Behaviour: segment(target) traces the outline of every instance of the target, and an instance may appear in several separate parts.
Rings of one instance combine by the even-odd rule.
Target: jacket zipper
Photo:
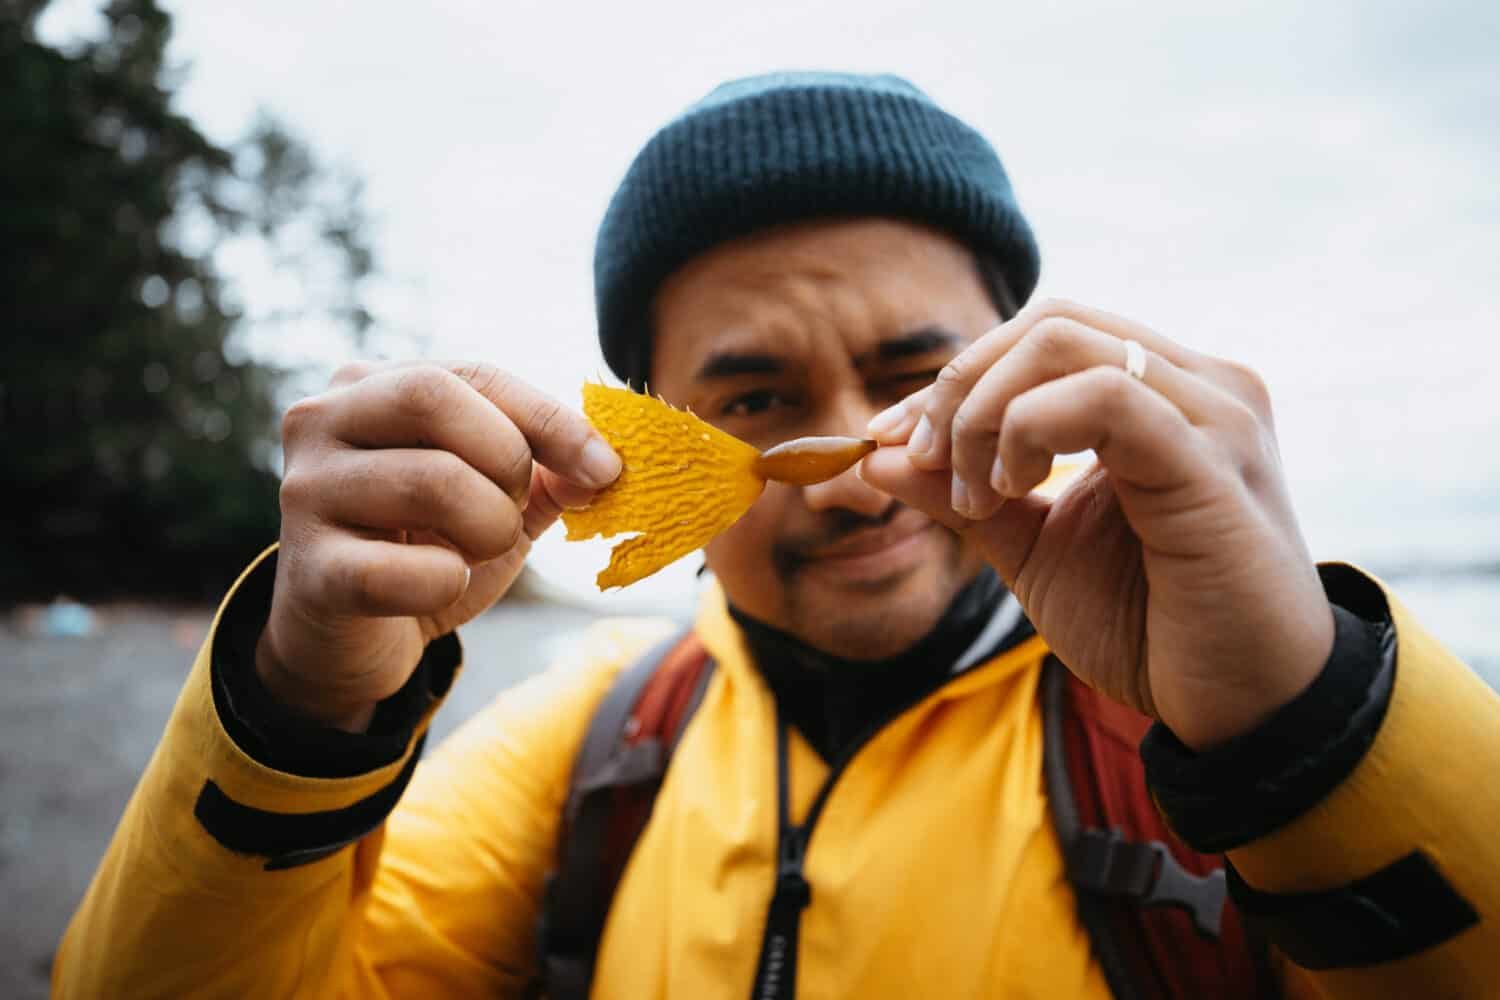
[[[863,730],[833,762],[802,824],[793,824],[790,819],[789,726],[777,708],[778,860],[775,886],[768,912],[751,1000],[789,1000],[795,996],[801,913],[811,903],[811,886],[804,874],[805,859],[811,836],[836,783],[856,755],[887,726],[960,675],[942,675],[931,688],[918,694],[905,708]]]

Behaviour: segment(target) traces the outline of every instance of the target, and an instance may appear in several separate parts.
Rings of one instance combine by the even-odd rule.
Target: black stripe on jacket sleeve
[[[1245,883],[1231,865],[1226,869],[1230,893],[1246,926],[1261,933],[1297,965],[1314,970],[1365,966],[1404,958],[1437,945],[1478,923],[1478,913],[1451,885],[1424,854],[1415,851],[1375,873],[1343,887],[1319,892],[1277,894],[1261,893]]]
[[[195,803],[194,814],[201,825],[219,843],[233,852],[266,857],[265,870],[279,870],[306,864],[328,857],[375,830],[393,809],[410,780],[425,742],[425,734],[417,743],[410,758],[396,778],[375,793],[342,809],[305,813],[282,813],[256,808],[231,799],[213,780],[206,781]]]

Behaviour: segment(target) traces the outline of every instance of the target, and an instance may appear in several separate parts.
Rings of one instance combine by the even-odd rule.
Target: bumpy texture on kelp
[[[562,513],[568,541],[633,532],[639,533],[613,547],[609,564],[595,579],[600,590],[632,584],[699,548],[740,518],[762,491],[765,482],[754,472],[759,450],[691,415],[651,396],[591,383],[583,387],[583,412],[622,458],[623,470],[616,481],[598,494],[587,508]]]

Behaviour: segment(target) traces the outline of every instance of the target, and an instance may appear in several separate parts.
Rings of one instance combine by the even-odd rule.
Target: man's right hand
[[[328,390],[292,405],[283,422],[285,473],[280,493],[282,527],[271,614],[257,645],[256,669],[265,687],[285,705],[326,724],[358,732],[367,727],[378,702],[399,690],[413,672],[427,643],[468,621],[497,601],[515,580],[533,541],[568,507],[582,506],[620,474],[620,459],[581,415],[501,370],[481,364],[348,364],[335,375]]]

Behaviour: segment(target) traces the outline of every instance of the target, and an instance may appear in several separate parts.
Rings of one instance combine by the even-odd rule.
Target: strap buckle
[[[1200,877],[1185,870],[1162,841],[1138,842],[1125,840],[1118,830],[1091,828],[1081,832],[1068,849],[1067,865],[1071,881],[1080,889],[1111,896],[1122,896],[1143,907],[1166,905],[1179,906],[1188,912],[1197,931],[1207,937],[1218,938],[1226,892],[1225,872],[1220,868]]]

